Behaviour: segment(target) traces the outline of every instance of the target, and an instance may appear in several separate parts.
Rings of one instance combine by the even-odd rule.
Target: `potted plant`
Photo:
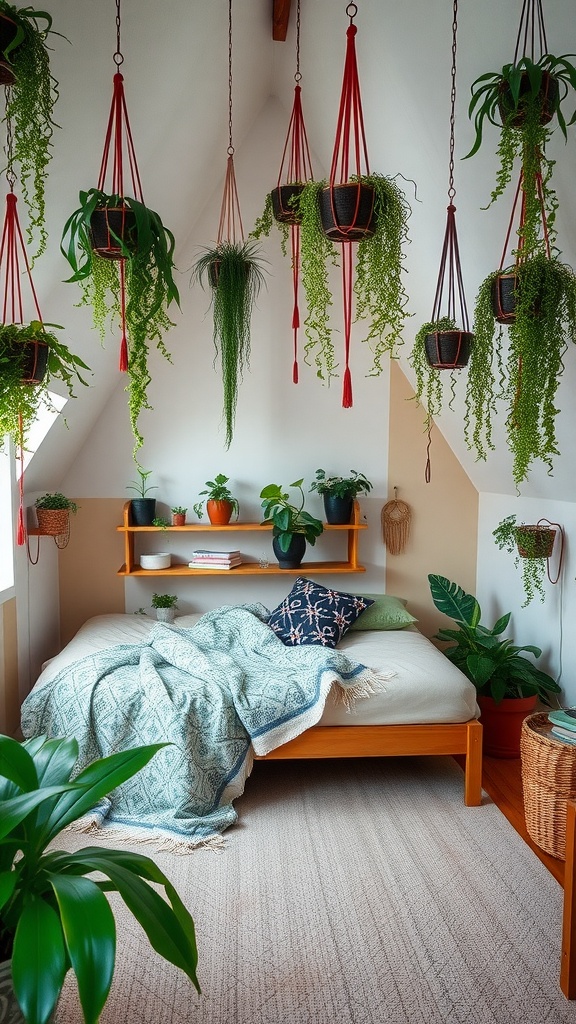
[[[132,525],[139,526],[151,526],[155,517],[156,503],[156,499],[149,496],[149,492],[153,489],[158,489],[155,485],[147,486],[147,480],[153,470],[145,470],[137,464],[138,481],[133,481],[127,485],[127,489],[134,491],[138,494],[137,498],[131,500],[130,506],[131,510]]]
[[[239,513],[239,504],[227,486],[229,478],[223,474],[216,474],[214,481],[206,481],[205,489],[200,492],[200,496],[206,496],[205,506],[211,525],[227,525],[234,513],[237,520]],[[198,502],[193,507],[195,513],[200,520],[204,510],[204,502]]]
[[[461,369],[467,365],[470,357],[473,339],[472,332],[460,330],[454,319],[448,316],[443,316],[435,320],[424,323],[416,334],[413,348],[409,360],[414,370],[416,378],[416,396],[418,403],[425,402],[429,419],[441,414],[443,401],[442,375],[436,371]]]
[[[7,434],[16,446],[20,444],[22,432],[24,443],[41,405],[51,408],[48,390],[50,382],[55,379],[63,381],[70,397],[74,397],[73,384],[78,381],[87,387],[87,382],[81,375],[81,370],[89,370],[85,363],[77,356],[47,328],[57,329],[59,325],[45,324],[37,319],[27,324],[0,324],[0,449]]]
[[[12,130],[12,144],[7,150],[7,172],[20,180],[24,201],[28,210],[27,238],[30,244],[38,237],[36,257],[45,251],[47,239],[45,224],[45,188],[48,166],[52,153],[52,138],[55,125],[54,108],[59,94],[57,81],[51,73],[48,40],[49,36],[61,35],[52,30],[52,18],[49,13],[28,7],[21,8],[0,0],[0,85],[9,86],[6,96],[6,120]]]
[[[552,554],[557,531],[551,527],[540,524],[530,525],[517,523],[515,514],[502,519],[493,532],[498,548],[515,554],[514,563],[516,567],[521,565],[522,582],[526,597],[522,607],[526,607],[538,593],[542,603],[545,599],[544,582],[547,560]]]
[[[403,247],[408,238],[407,225],[410,208],[403,193],[394,180],[379,174],[352,176],[350,186],[338,185],[331,189],[326,181],[310,181],[305,184],[295,204],[301,221],[301,247],[302,279],[308,310],[305,325],[308,340],[305,346],[305,357],[308,362],[313,354],[318,377],[328,382],[335,374],[336,365],[330,325],[329,309],[332,304],[328,272],[330,263],[338,265],[338,253],[335,241],[350,240],[349,234],[343,239],[335,224],[332,211],[331,194],[351,187],[353,197],[360,190],[362,203],[371,211],[366,230],[361,230],[357,248],[354,287],[356,320],[368,320],[370,325],[365,340],[373,349],[372,376],[382,372],[382,358],[386,352],[394,352],[401,343],[408,299],[402,280]]]
[[[346,524],[351,522],[353,502],[359,493],[367,493],[372,489],[372,485],[362,473],[351,469],[349,477],[334,476],[328,477],[323,469],[317,469],[316,478],[311,484],[310,491],[316,491],[323,499],[326,520],[328,524]]]
[[[139,415],[143,408],[149,408],[147,389],[150,382],[148,367],[149,343],[153,342],[165,358],[171,360],[162,337],[174,325],[167,312],[172,302],[179,306],[179,294],[174,278],[174,234],[164,226],[158,214],[130,196],[110,195],[96,188],[79,193],[80,206],[68,219],[63,230],[61,249],[74,273],[67,281],[80,283],[83,294],[81,304],[91,305],[94,326],[104,341],[109,318],[115,318],[122,323],[120,264],[123,268],[126,298],[124,316],[126,329],[128,386],[130,423],[135,440],[134,457],[143,443],[143,438],[138,426]]]
[[[151,602],[152,606],[156,611],[157,620],[170,623],[174,621],[175,615],[175,610],[177,607],[177,596],[166,594],[158,594],[154,593]]]
[[[491,431],[496,397],[502,397],[507,405],[506,425],[508,445],[513,455],[513,476],[517,485],[526,479],[533,461],[540,458],[551,471],[554,456],[558,454],[555,419],[558,412],[555,397],[563,367],[566,339],[576,340],[576,276],[571,267],[541,252],[527,258],[508,270],[514,277],[515,313],[508,325],[509,344],[507,352],[502,356],[502,325],[497,329],[493,306],[493,284],[502,272],[496,271],[487,276],[481,285],[476,300],[474,319],[474,344],[471,355],[467,381],[465,435],[469,447],[476,449],[478,457],[485,458],[487,446],[492,448]]]
[[[302,487],[303,479],[290,483],[289,487],[300,490],[300,505],[290,504],[289,494],[283,491],[280,485],[270,484],[263,488],[260,495],[264,512],[264,523],[273,522],[273,549],[281,569],[299,568],[304,555],[307,542],[314,547],[316,539],[323,531],[323,524],[304,510],[305,498]]]
[[[249,368],[250,352],[250,331],[253,306],[264,280],[262,261],[258,247],[253,239],[241,242],[223,241],[205,249],[195,263],[192,278],[202,286],[211,290],[213,315],[213,337],[216,353],[220,358],[223,389],[223,413],[226,431],[224,447],[228,448],[232,442],[239,385],[245,369]]]
[[[503,757],[520,757],[520,733],[523,718],[534,709],[537,699],[551,707],[550,695],[561,693],[561,688],[551,676],[538,668],[525,654],[541,657],[541,649],[533,645],[516,646],[510,638],[501,638],[509,624],[511,612],[502,615],[491,629],[480,624],[481,611],[478,601],[456,584],[441,576],[430,573],[428,577],[432,599],[437,609],[455,621],[457,629],[440,629],[434,638],[451,644],[443,652],[467,677],[476,687],[484,732],[484,752],[490,756]]]
[[[180,506],[175,506],[171,508],[172,520],[172,526],[181,526],[185,525],[186,520],[187,508]]]
[[[166,743],[138,747],[94,761],[72,778],[79,751],[76,739],[48,739],[40,737],[20,743],[6,736],[0,736],[0,873],[2,896],[0,911],[0,966],[5,1020],[30,1024],[46,1024],[51,1018],[69,968],[75,973],[85,1024],[98,1020],[108,996],[114,973],[116,934],[114,918],[105,893],[117,891],[145,932],[153,948],[166,960],[182,970],[200,992],[196,975],[197,953],[193,920],[167,877],[150,858],[124,850],[88,846],[73,853],[53,849],[53,842],[65,827],[78,820],[109,792],[133,777]],[[10,1007],[6,982],[11,979],[17,1005]],[[98,872],[97,880],[88,877]]]
[[[43,494],[35,500],[35,507],[39,530],[43,535],[54,536],[68,535],[70,514],[75,514],[78,508],[77,504],[60,492]]]

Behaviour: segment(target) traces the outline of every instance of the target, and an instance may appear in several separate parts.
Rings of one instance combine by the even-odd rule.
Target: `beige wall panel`
[[[386,556],[386,592],[407,599],[410,609],[418,618],[421,631],[430,637],[441,624],[447,625],[448,620],[437,612],[431,600],[427,577],[429,573],[436,573],[455,581],[468,592],[475,593],[478,513],[478,493],[437,427],[433,426],[431,452],[431,482],[425,483],[427,435],[424,429],[424,410],[416,404],[412,387],[397,362],[391,360],[389,456],[389,497],[394,499],[394,487],[398,488],[397,496],[412,508],[410,538],[403,554]]]
[[[124,561],[122,535],[116,532],[116,528],[122,521],[122,511],[125,499],[78,499],[79,508],[77,514],[71,517],[70,542],[59,554],[60,628],[62,645],[67,643],[86,619],[99,614],[125,611],[124,579],[115,575]]]
[[[3,653],[3,672],[0,674],[3,678],[3,691],[0,706],[2,713],[2,720],[0,724],[0,731],[8,735],[14,735],[19,727],[20,711],[18,680],[17,634],[16,613],[16,599],[11,599],[1,606],[2,615],[0,627],[2,632],[2,641],[0,648]]]

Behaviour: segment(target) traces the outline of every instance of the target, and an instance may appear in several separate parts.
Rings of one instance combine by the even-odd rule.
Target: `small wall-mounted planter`
[[[518,552],[521,558],[550,558],[552,554],[556,537],[556,530],[552,528],[538,525],[526,525],[524,524],[516,528],[516,539]]]
[[[425,335],[425,349],[427,361],[432,368],[439,369],[455,369],[465,367],[469,360],[473,339],[473,335],[470,331],[438,331]]]
[[[373,186],[354,182],[326,186],[320,190],[318,197],[320,217],[324,234],[333,241],[339,242],[348,241],[359,241],[374,235],[376,228],[375,199],[375,190]]]

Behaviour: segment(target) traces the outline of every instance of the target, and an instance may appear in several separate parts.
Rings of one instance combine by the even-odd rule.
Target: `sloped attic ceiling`
[[[208,199],[221,190],[227,139],[227,0],[164,0],[122,0],[122,46],[127,99],[147,204],[158,210],[177,236],[177,257],[210,240],[195,237],[195,225]],[[412,210],[406,268],[411,313],[401,363],[411,378],[407,358],[415,331],[431,314],[447,206],[452,0],[358,0],[357,43],[365,123],[372,168],[388,175],[402,175]],[[76,205],[78,190],[96,183],[111,95],[115,30],[115,0],[50,0],[55,29],[69,38],[54,42],[53,70],[60,84],[56,135],[47,197],[50,246],[34,273],[45,320],[66,324],[67,341],[94,369],[91,386],[66,413],[70,430],[56,429],[43,446],[42,458],[28,473],[28,487],[35,491],[62,479],[113,391],[124,385],[117,372],[115,341],[100,349],[86,312],[73,307],[78,298],[73,286],[61,284],[67,269],[58,247],[63,222]],[[477,76],[512,60],[522,0],[459,0],[455,175],[457,219],[464,276],[470,314],[477,285],[499,262],[512,202],[508,196],[486,211],[496,168],[497,131],[487,132],[485,146],[472,160],[460,160],[472,144],[473,132],[467,116],[470,84]],[[286,42],[272,39],[273,0],[234,0],[234,132],[237,151],[271,97],[288,118],[294,87],[296,0],[292,6]],[[327,0],[301,0],[301,63],[304,110],[318,177],[326,174],[330,162],[342,76],[347,19],[346,4]],[[571,345],[559,394],[558,432],[561,452],[552,479],[538,467],[521,493],[572,501],[576,498],[571,449],[576,417],[572,399],[576,386],[576,354]],[[459,380],[453,410],[444,412],[440,426],[478,490],[515,493],[502,413],[495,435],[497,451],[480,465],[465,448],[462,432],[464,382]],[[551,155],[556,156],[555,183],[560,203],[559,244],[566,262],[576,265],[576,207],[573,187],[576,147],[573,131],[567,147],[560,136],[553,139]],[[572,0],[543,0],[549,48],[554,53],[576,52],[576,29]],[[250,209],[260,210],[264,196],[251,199]]]

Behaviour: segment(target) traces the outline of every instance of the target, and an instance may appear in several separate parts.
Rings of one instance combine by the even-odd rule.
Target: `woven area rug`
[[[114,986],[101,1018],[102,1024],[465,1024],[563,1024],[576,1022],[576,1004],[566,1001],[558,986],[563,890],[487,797],[478,809],[463,806],[463,774],[451,758],[427,758],[257,763],[238,806],[240,822],[225,834],[226,846],[219,852],[200,848],[185,856],[147,851],[171,878],[195,917],[199,952],[198,976],[204,992],[199,998],[183,976],[152,953],[121,902],[114,904],[120,934]],[[57,1024],[78,1024],[82,1019],[73,985],[67,984],[56,1017]],[[59,845],[73,850],[85,844],[85,837],[70,833]]]

